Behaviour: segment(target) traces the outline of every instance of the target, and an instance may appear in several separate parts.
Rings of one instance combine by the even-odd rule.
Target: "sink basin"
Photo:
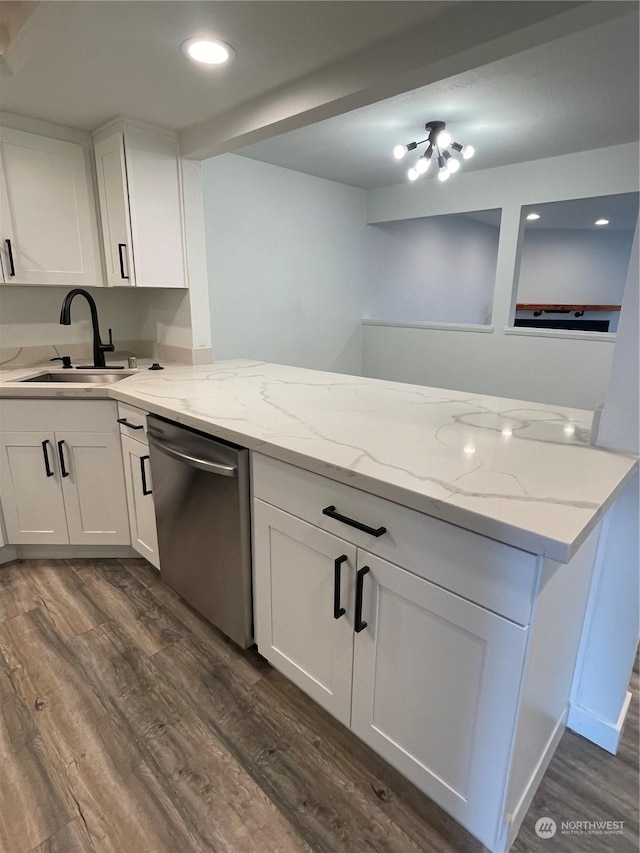
[[[22,382],[34,382],[73,383],[96,384],[112,384],[131,375],[131,373],[117,372],[108,372],[74,371],[69,370],[62,372],[46,372],[30,377],[15,381]]]

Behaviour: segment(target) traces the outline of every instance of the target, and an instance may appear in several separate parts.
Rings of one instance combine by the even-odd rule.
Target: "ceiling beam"
[[[442,14],[402,34],[369,47],[361,52],[301,78],[182,131],[179,142],[183,156],[195,159],[204,159],[279,135],[455,75],[596,25],[629,12],[637,3],[624,0],[605,0],[543,3],[533,0],[510,2],[479,0],[457,3]]]

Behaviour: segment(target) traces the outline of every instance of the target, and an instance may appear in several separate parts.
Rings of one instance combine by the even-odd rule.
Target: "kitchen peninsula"
[[[603,516],[635,474],[636,458],[590,446],[591,412],[244,360],[201,366],[169,366],[161,372],[142,370],[109,386],[22,382],[38,372],[34,367],[2,373],[0,395],[17,401],[109,398],[249,448],[253,453],[253,524],[255,637],[261,653],[496,853],[509,848],[565,726],[572,680]]]
[[[231,360],[209,365],[173,365],[161,372],[142,370],[110,387],[17,382],[40,371],[31,367],[0,372],[0,398],[113,398],[369,492],[529,552],[566,563],[634,473],[636,458],[589,445],[592,412],[576,409],[245,360]]]

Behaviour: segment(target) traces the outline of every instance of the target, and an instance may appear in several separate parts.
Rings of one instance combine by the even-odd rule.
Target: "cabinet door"
[[[135,282],[127,178],[123,136],[122,132],[115,132],[94,144],[102,233],[108,286],[133,286]]]
[[[149,451],[148,446],[122,434],[121,438],[129,514],[129,523],[132,547],[159,570],[157,532],[153,493],[149,460]]]
[[[259,500],[254,500],[254,567],[255,635],[259,650],[273,665],[343,723],[349,726],[350,716],[353,637],[353,580],[356,551],[354,546]],[[337,574],[336,564],[340,574],[338,605],[346,612],[334,611]]]
[[[65,512],[60,483],[53,433],[39,432],[3,432],[0,437],[1,456],[0,467],[1,497],[7,535],[8,544],[65,544],[69,542]]]
[[[368,624],[355,635],[352,730],[489,847],[497,834],[513,735],[528,630],[362,550],[358,555],[358,569],[370,569],[363,576],[362,620]]]
[[[182,189],[181,170],[176,140],[160,134],[151,133],[129,126],[125,131],[124,140],[130,215],[135,261],[136,287],[186,287],[184,232],[182,210]]]
[[[7,128],[0,128],[0,208],[2,264],[6,283],[17,284],[81,286],[102,285],[91,193],[87,176],[84,148],[80,144],[48,138]]]
[[[74,544],[110,544],[119,545],[130,544],[130,539],[126,495],[119,433],[79,433],[65,432],[55,434],[57,452],[69,533],[69,543]]]

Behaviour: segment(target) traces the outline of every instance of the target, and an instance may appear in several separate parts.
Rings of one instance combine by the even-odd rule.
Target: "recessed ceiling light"
[[[540,219],[540,215],[534,212],[530,213],[526,216],[527,221],[528,220],[533,221]]]
[[[187,40],[181,44],[182,51],[193,61],[202,64],[211,66],[224,64],[230,60],[235,56],[235,52],[231,45],[219,40],[201,37],[196,37]]]
[[[594,224],[597,226],[605,226],[609,224],[609,220],[603,218],[596,220]]]

